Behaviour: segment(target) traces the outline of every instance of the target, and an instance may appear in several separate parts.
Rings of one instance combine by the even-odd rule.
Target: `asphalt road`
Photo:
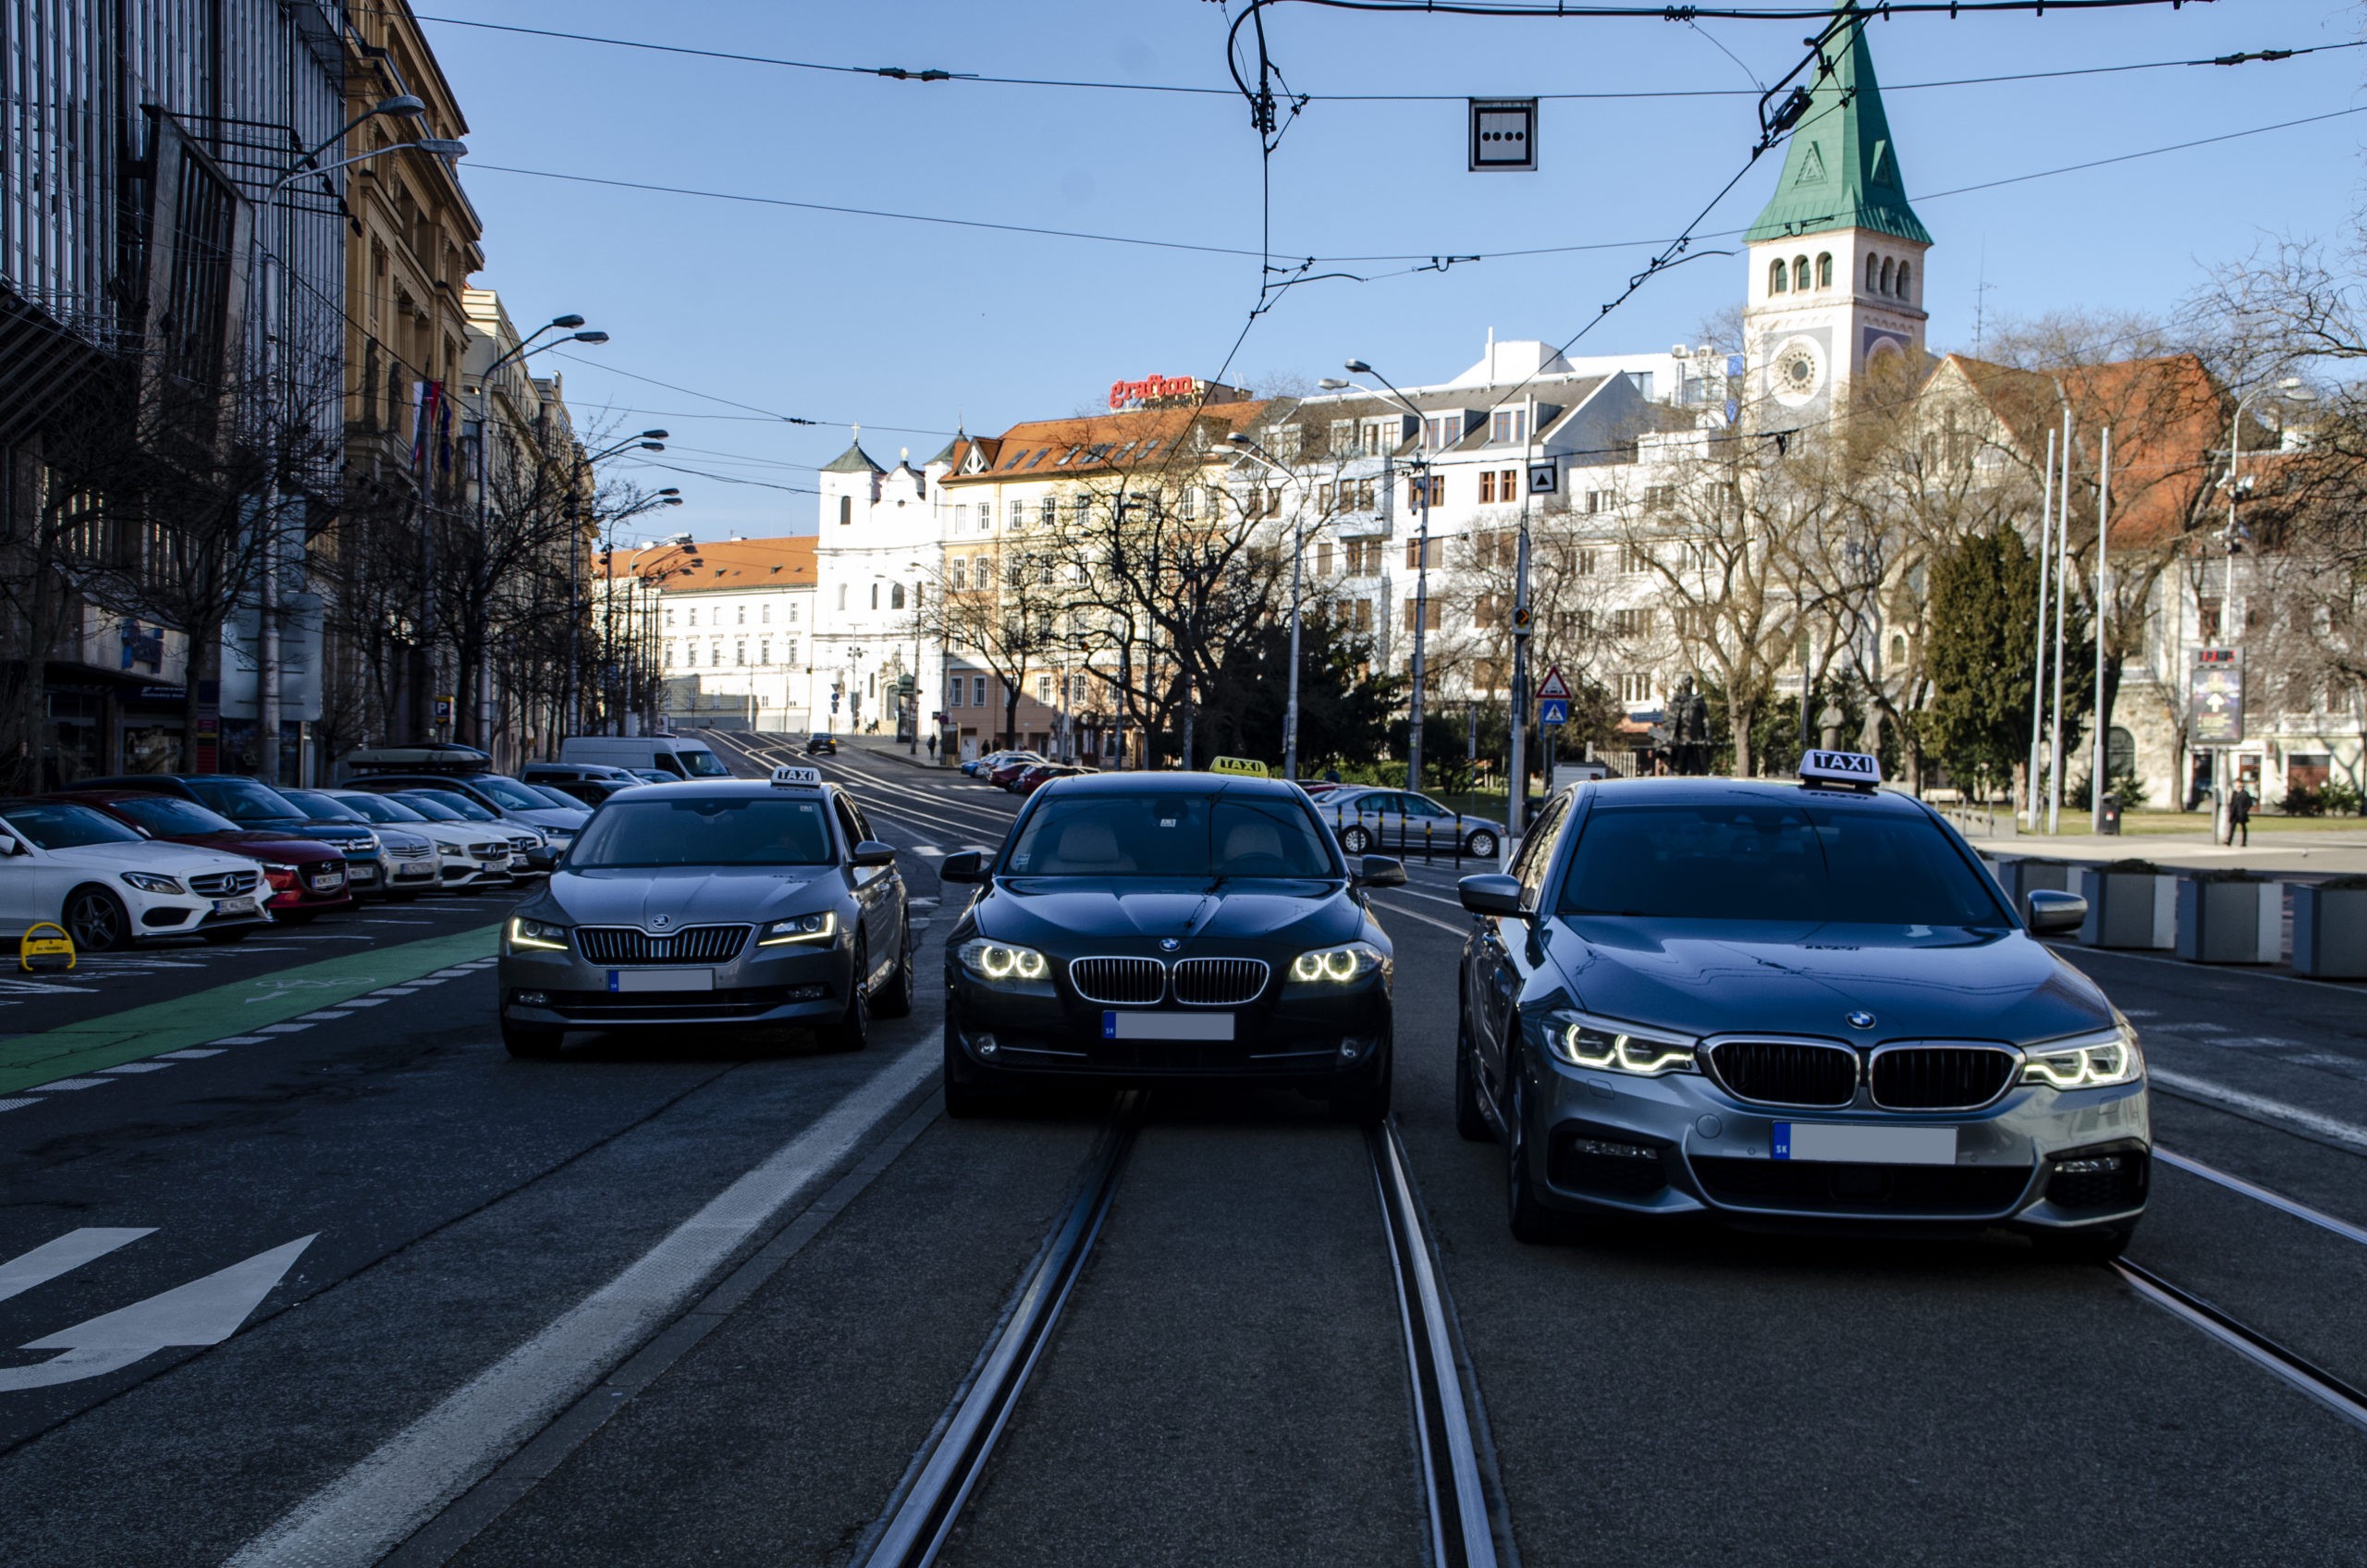
[[[492,896],[373,910],[239,949],[162,949],[0,990],[0,1550],[11,1564],[852,1562],[869,1548],[1016,1302],[1111,1117],[1092,1096],[975,1123],[937,1114],[938,998],[850,1058],[777,1039],[588,1040],[554,1063],[512,1061],[493,1027]],[[1498,1560],[1536,1563],[2293,1563],[2367,1558],[2367,1430],[2103,1267],[2045,1263],[2010,1236],[1952,1243],[1796,1239],[1707,1228],[1531,1249],[1505,1231],[1500,1150],[1459,1139],[1450,1119],[1457,868],[1441,863],[1376,899],[1398,949],[1397,1121],[1453,1324]],[[1431,1550],[1406,1339],[1367,1146],[1303,1099],[1154,1094],[1091,1253],[945,1546],[954,1562],[1423,1562]],[[2286,976],[2078,952],[2145,1033],[2165,1162],[2132,1259],[2336,1378],[2367,1386],[2367,997]],[[935,857],[1001,839],[1015,802],[986,786],[855,751],[826,762],[900,849],[932,954],[949,924]],[[746,772],[793,757],[761,744],[730,749]]]

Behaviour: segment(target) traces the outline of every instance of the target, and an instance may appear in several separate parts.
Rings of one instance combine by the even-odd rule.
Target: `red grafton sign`
[[[1200,390],[1202,383],[1195,377],[1154,376],[1139,380],[1112,382],[1110,391],[1110,408],[1118,410],[1129,402],[1147,402],[1165,398],[1192,397]]]

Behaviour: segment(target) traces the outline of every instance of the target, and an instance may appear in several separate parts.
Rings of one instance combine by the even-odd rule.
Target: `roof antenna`
[[[1985,294],[1993,287],[1985,283],[1985,233],[1981,249],[1976,288],[1976,313],[1974,337],[1974,355],[1977,359],[1981,352],[1985,325]]]

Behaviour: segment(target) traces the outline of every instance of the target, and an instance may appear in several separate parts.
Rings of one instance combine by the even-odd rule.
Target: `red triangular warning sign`
[[[1566,700],[1570,695],[1570,691],[1559,668],[1556,667],[1551,669],[1538,688],[1537,695],[1539,700],[1557,699]]]

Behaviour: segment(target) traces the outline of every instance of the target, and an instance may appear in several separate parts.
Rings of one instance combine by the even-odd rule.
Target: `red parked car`
[[[276,921],[301,925],[325,913],[353,908],[345,857],[333,844],[317,839],[292,837],[266,829],[246,829],[203,805],[174,796],[125,790],[59,791],[53,797],[86,805],[147,832],[152,838],[242,855],[261,863],[271,892],[264,905]]]
[[[1079,775],[1098,770],[1072,765],[1059,764],[1041,764],[1029,768],[1020,775],[1012,786],[1014,792],[1024,795],[1031,794],[1044,784],[1055,778]]]
[[[1045,765],[1039,759],[1019,758],[1003,764],[993,769],[988,776],[991,782],[1009,790],[1014,789],[1019,777],[1032,768]]]

